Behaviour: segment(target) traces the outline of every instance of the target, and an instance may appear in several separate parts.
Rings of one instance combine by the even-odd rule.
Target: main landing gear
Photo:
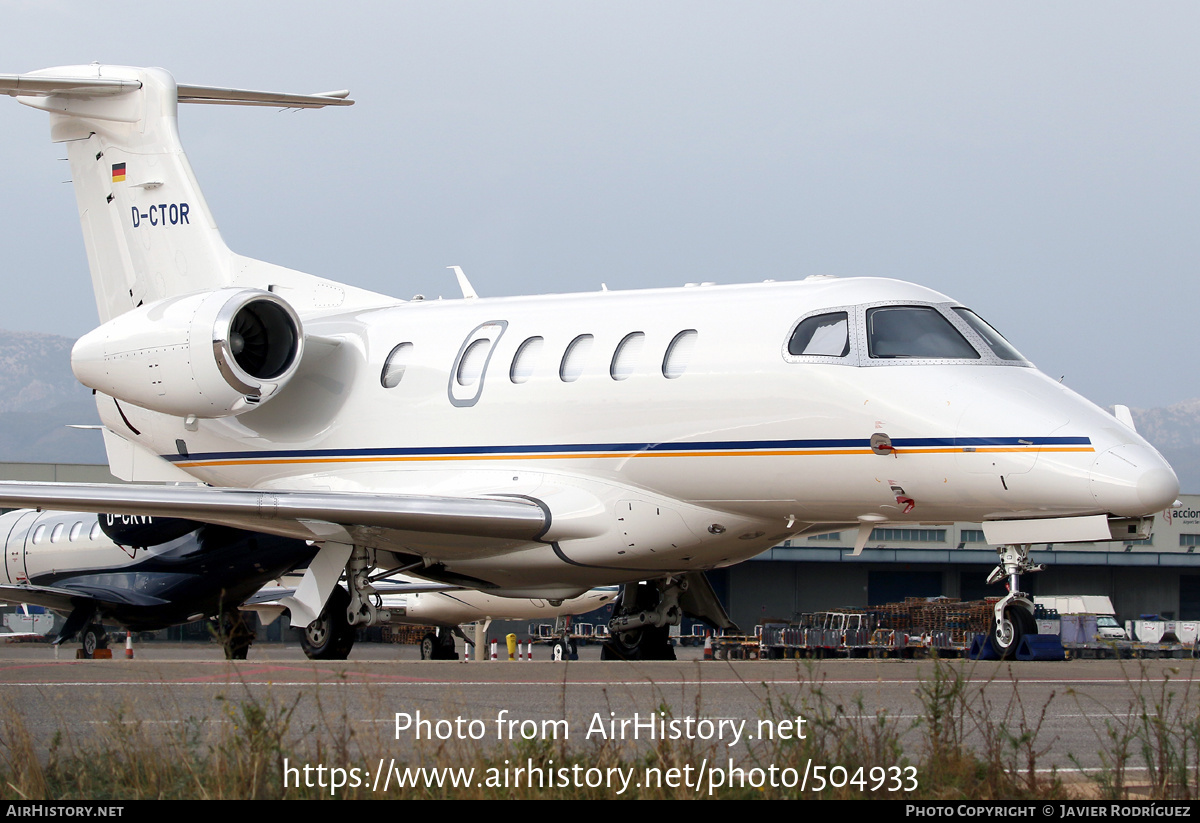
[[[676,660],[675,653],[670,641],[670,627],[680,623],[684,615],[702,620],[714,628],[737,631],[737,627],[728,616],[703,572],[690,572],[657,581],[624,584],[609,623],[610,637],[603,645],[601,660]]]
[[[222,613],[218,619],[218,636],[222,644],[226,659],[233,660],[245,660],[248,656],[248,652],[254,640],[254,632],[247,624],[244,614],[236,609]]]
[[[327,660],[341,660],[347,658],[355,642],[355,628],[350,625],[347,613],[351,603],[351,598],[348,591],[336,584],[323,610],[317,619],[304,628],[301,638],[301,646],[308,659]]]
[[[430,632],[425,634],[420,644],[421,660],[457,660],[458,656],[455,647],[452,630],[444,627],[438,627],[436,633]]]
[[[669,638],[670,626],[679,624],[683,616],[678,600],[688,583],[682,578],[673,578],[666,581],[624,584],[609,623],[610,637],[603,645],[601,660],[676,660],[675,654]]]
[[[987,581],[991,585],[1005,580],[1008,593],[995,604],[991,630],[989,636],[992,647],[1001,659],[1013,659],[1023,637],[1037,633],[1034,617],[1034,605],[1030,596],[1020,590],[1020,574],[1044,571],[1045,565],[1029,563],[1030,544],[1016,544],[997,547],[1000,563],[988,576]]]
[[[109,637],[100,623],[90,623],[80,634],[80,638],[82,647],[88,658],[92,657],[97,649],[104,649],[108,647]]]

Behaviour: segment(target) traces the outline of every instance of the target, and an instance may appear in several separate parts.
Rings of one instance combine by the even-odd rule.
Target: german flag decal
[[[112,164],[112,182],[124,182],[126,178],[126,163]]]

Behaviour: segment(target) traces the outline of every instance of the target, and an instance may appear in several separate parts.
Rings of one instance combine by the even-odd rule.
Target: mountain
[[[100,432],[66,428],[70,424],[98,424],[99,420],[90,390],[76,382],[70,367],[70,351],[75,341],[69,338],[48,334],[0,330],[0,462],[21,462],[106,463],[106,457]]]
[[[1137,409],[1131,411],[1139,433],[1155,446],[1172,465],[1180,479],[1182,493],[1200,493],[1200,398],[1180,402],[1167,407],[1143,410]]]

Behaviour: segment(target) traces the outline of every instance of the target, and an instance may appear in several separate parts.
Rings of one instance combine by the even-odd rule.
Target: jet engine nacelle
[[[303,355],[303,334],[300,319],[287,302],[271,292],[252,289],[230,288],[173,297],[138,307],[115,318],[81,338],[72,350],[72,371],[82,383],[95,390],[149,410],[183,417],[216,418],[235,415],[256,407],[279,391],[293,375]]]

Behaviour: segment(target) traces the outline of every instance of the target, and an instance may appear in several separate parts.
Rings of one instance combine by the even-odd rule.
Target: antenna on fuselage
[[[461,267],[457,266],[448,266],[447,268],[454,270],[460,288],[463,294],[463,299],[477,299],[478,295],[466,276]]]

